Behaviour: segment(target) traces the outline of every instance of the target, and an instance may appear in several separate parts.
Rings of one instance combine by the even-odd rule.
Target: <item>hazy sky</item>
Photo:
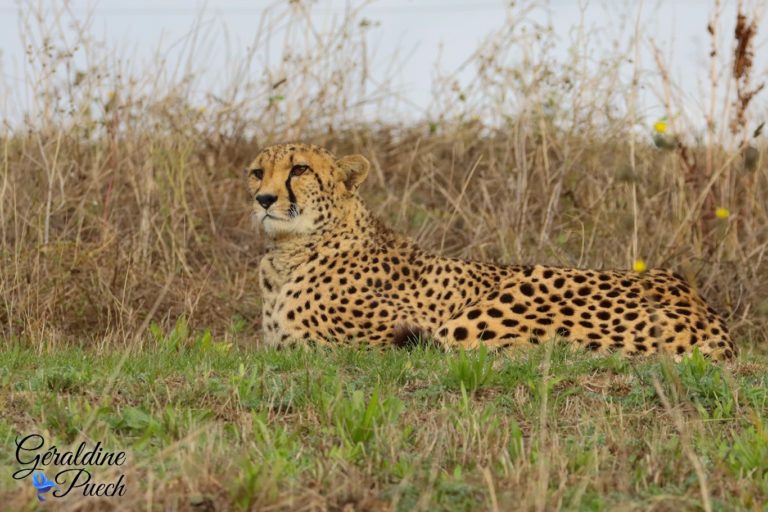
[[[398,51],[404,63],[400,71],[403,91],[416,105],[427,105],[431,92],[430,83],[438,53],[444,69],[452,69],[460,65],[473,51],[484,36],[504,23],[506,2],[499,0],[378,0],[364,8],[365,16],[378,23],[371,31],[370,41],[381,60]],[[76,14],[93,14],[92,31],[95,36],[137,60],[149,59],[160,43],[166,47],[184,38],[203,8],[203,18],[216,36],[212,38],[208,58],[211,81],[222,74],[226,56],[251,42],[264,7],[275,4],[260,0],[221,0],[204,3],[179,0],[103,0],[99,1],[73,0],[69,3]],[[615,16],[620,10],[640,11],[644,31],[660,44],[672,66],[673,75],[683,84],[687,100],[696,103],[701,92],[700,79],[706,79],[706,62],[709,44],[705,30],[712,4],[709,0],[603,1],[551,0],[552,24],[560,42],[556,50],[564,56],[570,36],[583,11],[587,26],[600,27],[608,33],[615,28]],[[23,51],[19,36],[18,1],[0,0],[0,67],[5,86],[15,94],[24,88]],[[319,0],[313,3],[313,15],[318,17],[318,26],[322,26],[323,19],[341,15],[348,4],[345,0]],[[645,111],[660,111],[656,100],[648,93],[642,100]],[[724,1],[725,18],[731,28],[735,2]],[[650,54],[644,44],[642,65],[653,68]],[[731,35],[728,31],[722,35],[729,46]],[[761,34],[758,39],[764,47],[765,36]],[[46,0],[39,0],[38,5],[47,5]]]

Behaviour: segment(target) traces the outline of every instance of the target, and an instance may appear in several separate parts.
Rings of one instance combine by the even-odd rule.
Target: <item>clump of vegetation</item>
[[[464,350],[460,350],[456,357],[449,366],[450,370],[446,380],[448,385],[460,388],[466,391],[473,392],[485,385],[490,381],[494,374],[492,359],[488,355],[488,350],[485,345],[481,345],[479,349],[469,353]]]

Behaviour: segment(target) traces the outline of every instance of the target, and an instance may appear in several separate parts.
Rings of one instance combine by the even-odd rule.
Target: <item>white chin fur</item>
[[[283,234],[294,234],[298,235],[307,234],[312,231],[312,222],[304,215],[288,220],[277,219],[268,217],[263,214],[256,218],[257,222],[261,225],[267,235],[271,237]]]

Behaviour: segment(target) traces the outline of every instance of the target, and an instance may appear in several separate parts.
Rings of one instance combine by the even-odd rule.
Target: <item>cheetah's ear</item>
[[[366,178],[370,168],[370,163],[366,158],[360,155],[349,155],[336,160],[336,164],[341,171],[341,179],[348,190],[355,191]]]

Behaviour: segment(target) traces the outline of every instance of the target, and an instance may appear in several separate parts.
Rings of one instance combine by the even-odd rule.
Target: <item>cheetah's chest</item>
[[[291,280],[290,272],[276,264],[272,257],[266,255],[261,261],[259,269],[259,282],[262,294],[262,324],[263,342],[268,345],[278,345],[281,340],[280,334],[284,327],[280,313],[284,306],[285,300],[281,300],[287,283]]]

